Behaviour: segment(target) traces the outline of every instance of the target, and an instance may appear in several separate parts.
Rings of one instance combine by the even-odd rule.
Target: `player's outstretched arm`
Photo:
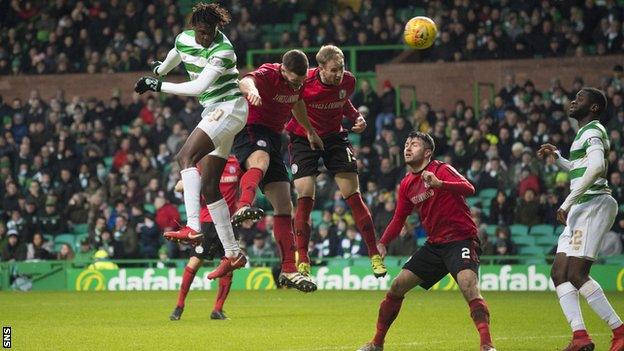
[[[164,62],[155,61],[151,64],[153,73],[160,76],[164,76],[170,72],[174,68],[181,63],[182,59],[178,52],[174,47],[168,53]]]
[[[306,108],[303,100],[298,100],[294,105],[292,109],[293,115],[297,121],[306,131],[310,145],[313,150],[319,149],[322,150],[324,149],[324,145],[322,140],[313,127],[308,117]]]
[[[225,71],[225,66],[222,64],[207,64],[196,79],[187,82],[177,83],[163,82],[160,91],[173,94],[185,96],[198,96],[209,88]],[[219,58],[212,58],[217,60]]]
[[[604,156],[604,152],[601,141],[597,138],[590,139],[590,146],[587,150],[588,165],[576,188],[572,190],[561,206],[560,208],[566,212],[568,212],[571,206],[576,203],[580,196],[584,194],[606,170]],[[591,144],[592,143],[600,143],[600,145],[596,144]]]
[[[366,121],[359,112],[353,105],[349,98],[343,106],[343,113],[346,118],[350,120],[354,124],[351,130],[356,133],[362,133],[366,129],[367,125]]]
[[[239,81],[239,88],[241,92],[249,102],[254,106],[262,106],[262,100],[259,92],[256,86],[255,82],[255,78],[252,76],[246,76]]]

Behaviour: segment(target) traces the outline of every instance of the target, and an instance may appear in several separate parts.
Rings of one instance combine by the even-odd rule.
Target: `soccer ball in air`
[[[433,20],[427,17],[421,16],[410,19],[406,24],[404,34],[404,40],[407,45],[416,49],[425,49],[430,47],[435,41],[437,34],[437,27]]]

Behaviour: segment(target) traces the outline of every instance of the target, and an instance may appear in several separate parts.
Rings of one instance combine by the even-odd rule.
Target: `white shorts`
[[[202,119],[196,128],[199,128],[209,136],[215,145],[215,149],[208,155],[211,155],[227,159],[230,153],[234,139],[237,133],[246,125],[248,113],[248,105],[244,96],[230,101],[213,104],[205,108],[202,112]],[[219,119],[213,120],[211,117],[219,114]]]
[[[611,196],[606,194],[594,198],[586,202],[572,206],[567,218],[567,225],[559,238],[558,243],[557,253],[564,253],[568,256],[595,260],[601,247],[602,241],[605,235],[610,229],[614,223],[618,208],[617,201]]]

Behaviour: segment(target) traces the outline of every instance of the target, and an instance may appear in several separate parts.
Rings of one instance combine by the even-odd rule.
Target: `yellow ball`
[[[407,45],[416,49],[425,49],[430,47],[435,41],[437,34],[437,27],[433,20],[427,17],[421,16],[410,19],[406,24],[404,34],[404,40]]]

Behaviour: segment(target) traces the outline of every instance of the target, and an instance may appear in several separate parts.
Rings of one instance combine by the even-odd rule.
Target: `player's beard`
[[[570,118],[572,118],[576,120],[579,120],[583,118],[588,115],[589,115],[589,106],[581,107],[580,109],[578,106],[574,109],[569,109],[568,116]]]

